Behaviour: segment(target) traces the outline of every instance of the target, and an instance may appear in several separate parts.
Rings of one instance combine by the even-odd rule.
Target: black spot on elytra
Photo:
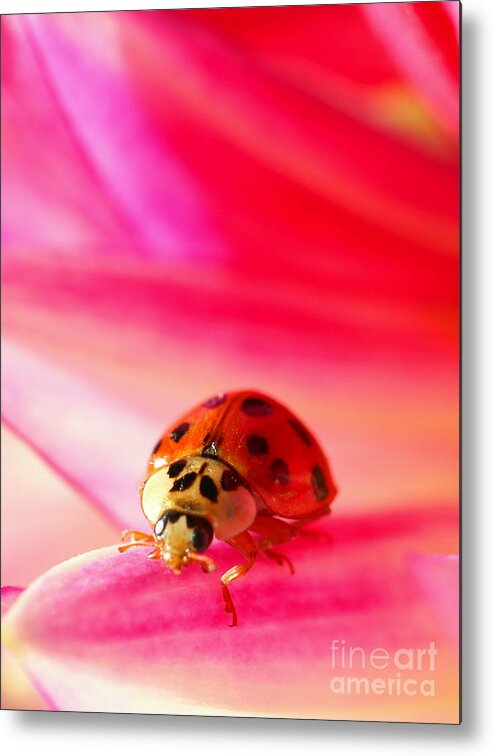
[[[199,470],[198,474],[201,475],[202,475],[205,470],[207,466],[207,464],[208,463],[204,462]]]
[[[253,397],[249,397],[242,402],[241,409],[246,415],[251,416],[264,416],[270,414],[272,411],[272,407],[264,400],[259,398]]]
[[[233,470],[228,468],[224,470],[221,479],[221,487],[226,491],[234,491],[240,486],[241,482],[239,475]]]
[[[298,420],[294,418],[289,418],[288,422],[300,438],[304,443],[305,445],[310,446],[312,442],[310,434],[307,430]]]
[[[186,460],[178,460],[171,464],[168,469],[168,476],[171,478],[176,478],[183,470],[186,465]]]
[[[176,479],[171,489],[170,488],[171,492],[182,491],[186,490],[192,485],[195,480],[197,476],[197,472],[188,472],[183,477]]]
[[[268,453],[268,444],[266,439],[262,436],[254,435],[250,435],[247,439],[247,447],[250,453],[254,455],[264,455]]]
[[[312,469],[311,480],[312,487],[317,501],[320,501],[327,497],[328,493],[328,489],[322,469],[317,465]]]
[[[218,490],[216,485],[211,477],[205,474],[200,481],[200,492],[204,497],[213,502],[217,501],[218,494]]]
[[[227,394],[221,394],[221,393],[212,397],[202,404],[206,409],[214,409],[216,408],[225,402],[227,398]]]
[[[162,439],[160,438],[153,449],[151,453],[151,456],[156,454],[161,445],[162,441]]]
[[[274,460],[270,466],[270,470],[272,475],[274,479],[281,484],[288,484],[290,475],[289,468],[287,464],[283,459],[279,458],[279,459]]]
[[[181,440],[181,439],[188,431],[190,427],[190,423],[184,422],[175,428],[170,434],[170,438],[176,443]]]

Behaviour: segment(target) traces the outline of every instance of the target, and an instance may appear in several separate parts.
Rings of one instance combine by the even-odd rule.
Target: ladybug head
[[[161,515],[154,527],[154,534],[157,541],[161,543],[161,555],[166,564],[177,574],[191,561],[200,561],[205,571],[209,572],[215,569],[213,562],[206,557],[200,555],[208,549],[214,535],[212,526],[206,518],[187,514],[173,510],[169,510]]]
[[[252,494],[237,473],[221,461],[198,455],[177,460],[168,465],[164,465],[151,474],[141,489],[142,510],[153,529],[161,557],[174,572],[179,573],[182,567],[193,561],[199,562],[205,571],[211,571],[213,567],[211,560],[203,554],[209,547],[214,536],[219,540],[227,540],[248,528],[256,516],[257,506]]]

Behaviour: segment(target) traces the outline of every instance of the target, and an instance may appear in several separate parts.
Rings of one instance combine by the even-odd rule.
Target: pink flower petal
[[[258,227],[253,220],[263,208],[270,223],[279,218],[279,207],[297,206],[296,218],[303,219],[303,201],[314,214],[313,190],[326,200],[320,218],[331,215],[325,234],[356,235],[370,245],[370,236],[383,234],[382,224],[392,239],[375,239],[377,250],[398,240],[416,257],[416,234],[427,248],[448,252],[455,244],[454,226],[457,214],[456,165],[452,155],[429,157],[369,128],[360,118],[341,114],[340,107],[326,107],[315,97],[261,66],[252,66],[250,55],[237,50],[222,34],[211,34],[211,24],[193,12],[181,13],[151,12],[145,15],[113,14],[103,22],[90,14],[79,14],[75,29],[73,17],[27,17],[15,41],[32,56],[33,45],[39,60],[36,76],[48,77],[52,98],[45,107],[49,113],[62,114],[83,154],[78,163],[88,164],[96,191],[107,185],[106,200],[129,238],[126,243],[118,232],[115,245],[127,249],[132,239],[162,256],[173,256],[163,227],[167,224],[181,232],[175,249],[189,259],[192,249],[207,260],[232,254],[218,230],[235,219],[243,200],[245,217],[235,221],[244,231]],[[362,20],[360,9],[316,9],[328,17],[337,12],[335,24],[347,29],[347,16],[355,15],[359,37],[381,49],[376,37]],[[29,102],[26,82],[15,80],[9,100],[14,107],[19,96]],[[313,24],[302,38],[301,50],[311,60]],[[167,175],[177,161],[184,181],[162,182],[160,176]],[[105,124],[116,112],[121,129],[109,139]],[[279,66],[285,67],[285,55],[273,45],[263,53],[273,55]],[[292,179],[301,184],[301,198],[289,201]],[[146,139],[131,141],[140,132],[131,119],[143,119]],[[131,213],[130,230],[115,209],[115,201],[123,214]],[[95,86],[101,95],[98,108],[93,108]],[[24,165],[21,148],[16,152],[17,168]],[[91,73],[91,98],[86,91],[88,68]],[[180,201],[185,206],[178,222],[175,218]],[[191,234],[188,215],[199,225]],[[335,52],[327,67],[338,67]],[[128,140],[132,146],[132,163],[128,162]],[[256,233],[256,245],[268,235]],[[296,14],[298,9],[281,9],[282,13]],[[124,151],[127,161],[115,160]],[[140,225],[135,239],[131,228]],[[84,185],[85,202],[91,194]],[[235,67],[226,65],[234,55]],[[279,182],[278,173],[290,179]],[[232,214],[233,197],[238,206]],[[47,159],[55,150],[45,150]],[[174,165],[161,166],[163,159]],[[216,182],[224,197],[217,195]],[[166,192],[172,182],[173,194]]]
[[[415,93],[407,82],[379,34],[373,30],[362,8],[357,5],[293,6],[256,8],[253,15],[250,9],[217,9],[214,13],[198,10],[192,11],[194,19],[249,57],[253,62],[316,98],[378,129],[399,135],[433,151],[441,151],[449,139],[447,133],[423,106],[420,95]]]
[[[15,433],[2,425],[2,481],[3,493],[1,554],[2,558],[2,579],[5,584],[16,585],[27,585],[50,568],[76,554],[102,547],[114,542],[119,536],[119,528],[110,525],[106,517],[95,508],[88,506],[87,497],[79,493]],[[136,493],[133,489],[131,493],[132,501]]]
[[[46,704],[34,688],[31,682],[12,655],[2,645],[1,654],[1,709],[42,710],[46,708]],[[2,623],[6,614],[14,605],[24,589],[11,586],[1,588],[1,609]]]
[[[420,584],[433,606],[435,611],[441,614],[443,622],[449,625],[452,637],[458,638],[457,609],[459,604],[460,565],[458,556],[454,554],[445,556],[424,554],[414,557],[411,561],[412,567]]]
[[[341,84],[335,99],[300,83],[299,58],[291,68],[281,42],[261,24],[250,37],[241,27],[242,12],[224,10],[205,17],[201,12],[97,15],[6,19],[5,78],[8,198],[4,271],[6,332],[18,346],[6,367],[7,421],[52,464],[98,503],[117,524],[138,525],[139,511],[135,490],[149,450],[167,422],[201,396],[228,386],[257,385],[284,398],[320,435],[342,483],[341,511],[457,501],[457,429],[458,175],[453,133],[439,151],[389,134],[367,116],[366,103],[357,114],[347,104],[358,99]],[[411,88],[386,46],[369,27],[361,8],[315,9],[334,22],[332,41],[356,19],[360,54],[328,44],[313,51],[315,26],[291,21],[289,39],[304,60],[366,88],[393,83]],[[434,26],[427,24],[427,49],[441,49]],[[298,9],[278,9],[283,18],[300,18]],[[176,198],[160,174],[170,169]],[[259,8],[248,17],[265,19],[267,11]],[[98,97],[90,100],[86,72]],[[368,48],[379,51],[368,65]],[[170,239],[177,243],[178,258],[169,247]]]
[[[350,707],[351,718],[457,722],[457,687],[458,659],[456,643],[451,638],[459,617],[446,624],[407,565],[410,553],[446,553],[455,547],[457,520],[444,510],[347,519],[335,518],[283,549],[296,562],[296,575],[290,579],[281,568],[262,560],[233,590],[240,618],[239,628],[227,628],[216,574],[205,575],[192,567],[179,577],[163,573],[162,565],[146,559],[144,549],[120,555],[114,548],[82,555],[56,567],[29,587],[6,618],[4,633],[9,648],[54,707],[69,710],[131,711],[345,718]],[[432,641],[437,649],[436,668],[425,675],[436,680],[436,696],[348,695],[331,692],[331,678],[348,673],[340,657],[331,662],[331,644],[334,639],[369,652],[382,647],[392,654],[399,649],[427,649]],[[220,569],[235,563],[235,554],[224,545],[212,547]],[[365,669],[369,678],[390,676],[392,669],[385,673]]]
[[[67,479],[99,505],[114,523],[120,526],[142,525],[137,488],[145,472],[145,461],[139,451],[152,445],[151,439],[159,434],[150,421],[108,397],[102,397],[88,385],[69,373],[37,359],[19,347],[4,341],[3,348],[4,362],[2,380],[5,421],[21,436],[28,436],[30,442],[39,453]]]
[[[431,159],[417,151],[404,149],[400,140],[395,141],[299,90],[263,69],[252,66],[250,58],[236,55],[231,66],[232,50],[228,44],[204,32],[191,15],[185,22],[178,14],[164,16],[158,12],[134,17],[134,24],[123,24],[121,30],[134,54],[136,79],[148,108],[154,108],[164,133],[180,133],[178,144],[202,171],[204,167],[214,182],[214,168],[220,171],[216,179],[231,189],[246,187],[242,165],[246,154],[248,176],[259,162],[268,173],[268,180],[280,174],[286,183],[297,185],[330,208],[351,215],[355,223],[368,225],[378,233],[384,230],[397,238],[405,238],[443,252],[454,246],[456,208],[453,161]],[[180,78],[158,76],[153,63],[158,55],[165,69],[180,70]],[[217,145],[234,159],[233,165],[217,165]],[[167,118],[160,103],[175,103],[172,119]],[[220,174],[230,169],[236,174],[227,185]],[[202,134],[200,143],[191,136],[198,131]]]
[[[417,481],[405,494],[406,502],[456,496],[449,470],[456,454],[457,274],[457,169],[455,157],[431,156],[380,133],[329,106],[252,58],[199,13],[110,14],[104,24],[94,15],[50,17],[11,23],[16,66],[6,68],[10,107],[6,119],[14,139],[33,90],[43,92],[41,117],[29,111],[30,132],[51,133],[50,113],[56,113],[56,139],[61,139],[63,112],[71,135],[78,137],[85,160],[75,151],[59,153],[47,139],[44,159],[62,153],[57,179],[77,165],[83,199],[94,196],[87,166],[94,161],[108,189],[96,195],[96,205],[107,203],[116,232],[107,217],[88,215],[95,239],[80,235],[81,245],[63,244],[63,260],[33,223],[32,251],[14,234],[5,256],[6,329],[13,339],[74,371],[115,398],[141,408],[161,426],[197,398],[224,386],[257,385],[275,392],[312,420],[352,486],[366,467],[349,499],[360,502],[370,496],[393,502],[396,490],[387,481]],[[98,109],[90,109],[82,73],[89,66],[105,112],[120,103],[137,103],[151,136],[142,146],[142,166],[165,143],[202,188],[198,202],[224,242],[222,266],[171,264],[166,249],[150,267],[141,263],[150,250],[144,243],[129,255],[120,254],[125,223],[116,223],[111,184],[115,154]],[[13,155],[12,176],[19,182],[20,226],[27,230],[46,185],[37,183],[36,195],[26,204],[30,159],[22,160],[24,142]],[[419,224],[397,222],[391,210],[396,196],[400,206],[449,226],[448,243],[435,245],[441,234],[427,233],[418,245],[412,235]],[[317,9],[347,33],[349,13],[366,45],[378,44],[359,9]],[[382,65],[353,63],[347,54],[345,75],[379,81],[391,77],[393,67],[388,55]],[[345,194],[331,179],[334,164],[355,186],[359,201],[348,208]],[[127,162],[120,163],[124,206],[140,185]],[[363,219],[377,186],[389,199],[376,222]],[[314,26],[300,25],[299,49],[310,59]],[[285,51],[270,46],[268,34],[261,51],[284,69]],[[424,456],[438,472],[435,479],[426,471],[426,487],[417,477]],[[167,194],[162,216],[174,218],[174,199]],[[316,199],[310,181],[312,168],[324,198]],[[233,26],[237,11],[213,12]],[[328,69],[337,65],[339,53],[322,58]],[[275,9],[285,17],[298,18],[298,9]],[[31,61],[25,76],[15,75],[23,60]],[[74,81],[84,94],[80,101],[73,95]],[[122,133],[132,134],[132,123],[122,124]],[[176,184],[187,198],[188,182]],[[135,448],[137,465],[146,451]],[[258,125],[251,134],[244,124]]]
[[[456,39],[459,40],[460,24],[460,2],[445,2],[442,4],[445,11],[448,15],[452,22],[456,35]]]
[[[49,117],[61,120],[69,132],[63,136],[75,145],[79,162],[90,176],[98,193],[102,192],[128,239],[124,248],[135,247],[148,256],[185,257],[214,257],[217,253],[213,230],[205,215],[203,198],[193,180],[146,117],[131,87],[124,55],[118,40],[118,14],[109,14],[104,17],[81,13],[76,19],[68,14],[25,15],[7,19],[7,28],[12,24],[20,42],[35,59],[37,64],[36,74],[41,76],[49,98]],[[32,80],[20,83],[19,88],[32,86]]]
[[[2,645],[1,654],[1,710],[32,710],[36,711],[45,710],[49,708],[46,702],[37,691],[30,679],[21,668],[13,656]]]
[[[70,254],[70,249],[79,245],[103,255],[118,249],[121,255],[129,246],[115,209],[109,205],[107,195],[94,179],[94,175],[74,141],[70,126],[53,100],[53,95],[26,34],[26,27],[21,16],[4,17],[2,27],[2,183],[5,190],[3,196],[2,239],[9,248],[45,248],[56,254]]]
[[[237,631],[226,627],[216,577],[190,570],[178,580],[138,553],[121,556],[112,549],[80,556],[48,572],[19,597],[6,616],[6,641],[52,708],[345,717],[349,698],[330,694],[330,644],[335,638],[365,648],[439,645],[438,692],[436,699],[351,698],[351,716],[373,718],[457,721],[456,573],[442,555],[454,551],[457,523],[450,511],[430,508],[430,502],[457,501],[457,434],[457,38],[449,6],[433,3],[393,11],[384,25],[363,8],[315,9],[331,28],[326,36],[310,23],[311,9],[278,9],[286,34],[269,33],[269,9],[249,10],[255,33],[243,26],[244,11],[9,17],[3,25],[3,178],[8,188],[4,228],[7,340],[4,391],[6,419],[56,470],[87,494],[119,525],[143,527],[136,492],[149,450],[169,420],[206,392],[250,382],[279,394],[318,430],[342,482],[340,512],[379,506],[410,508],[406,513],[333,521],[328,529],[334,541],[302,539],[286,549],[297,562],[298,574],[291,580],[269,563],[234,588],[242,624]],[[235,555],[217,546],[219,566],[232,565]],[[348,27],[357,49],[346,45]]]
[[[406,77],[412,82],[433,108],[442,123],[443,127],[456,137],[459,125],[458,78],[459,64],[457,38],[457,21],[460,10],[460,2],[445,2],[425,5],[406,3],[394,3],[387,6],[383,4],[368,4],[362,7],[372,25],[375,32],[383,41]]]
[[[24,590],[23,588],[12,586],[5,586],[1,588],[1,616],[3,617],[11,608],[15,603]]]

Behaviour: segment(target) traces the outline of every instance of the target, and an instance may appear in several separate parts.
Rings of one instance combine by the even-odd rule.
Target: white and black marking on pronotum
[[[168,475],[170,478],[174,478],[178,477],[185,467],[188,461],[185,460],[179,460],[174,462],[169,466],[168,471]]]
[[[197,476],[197,472],[189,472],[180,478],[176,479],[170,491],[173,492],[179,491],[183,491],[189,488],[194,482]]]
[[[205,474],[201,479],[199,488],[201,495],[208,499],[209,501],[213,502],[217,502],[218,496],[218,490],[216,485],[211,477]]]

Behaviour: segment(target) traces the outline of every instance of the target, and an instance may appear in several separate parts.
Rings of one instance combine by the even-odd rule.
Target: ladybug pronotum
[[[311,432],[285,406],[258,391],[239,391],[218,394],[194,408],[169,427],[155,447],[149,459],[147,477],[140,488],[142,510],[153,529],[152,535],[135,531],[124,531],[120,552],[135,546],[153,546],[149,559],[160,559],[177,574],[191,562],[198,562],[207,573],[216,569],[213,561],[205,554],[214,537],[227,543],[240,552],[246,561],[228,570],[220,577],[226,612],[232,616],[232,625],[237,625],[237,615],[228,585],[251,570],[259,550],[280,564],[287,563],[292,570],[289,560],[271,548],[296,536],[297,530],[293,522],[312,520],[327,514],[337,491],[324,453]],[[252,534],[261,537],[255,541]]]

